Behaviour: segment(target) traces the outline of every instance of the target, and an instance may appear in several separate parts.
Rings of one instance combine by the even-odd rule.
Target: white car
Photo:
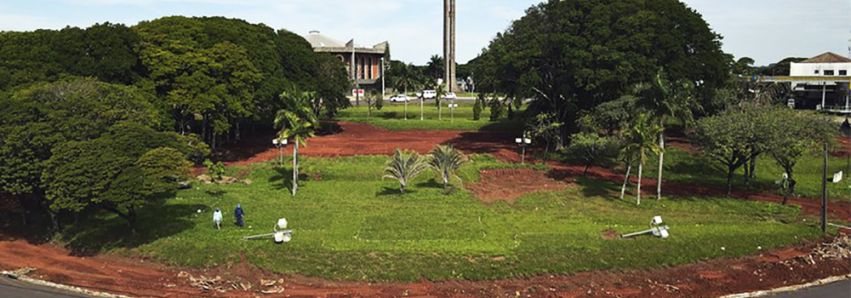
[[[444,99],[450,100],[454,100],[458,98],[454,92],[448,92],[444,97]]]
[[[408,96],[403,94],[398,94],[400,95],[396,95],[390,98],[389,99],[390,102],[406,102],[410,101],[410,100]]]
[[[418,93],[418,97],[420,97],[424,99],[433,99],[437,97],[437,92],[434,90],[423,90],[422,92]]]

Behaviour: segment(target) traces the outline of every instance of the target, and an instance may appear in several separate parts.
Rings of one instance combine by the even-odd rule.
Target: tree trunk
[[[293,168],[292,189],[292,194],[295,198],[297,192],[298,184],[298,150],[299,146],[298,141],[294,140],[293,159]]]
[[[641,201],[641,190],[643,167],[643,163],[639,163],[638,168],[638,172],[637,191],[636,197],[637,199],[637,205],[640,205]]]
[[[629,177],[631,170],[632,167],[631,162],[628,162],[627,169],[625,176],[623,185],[621,190],[620,199],[623,200],[624,198],[626,189],[628,182]]]
[[[726,180],[727,188],[727,195],[728,197],[731,196],[732,188],[732,179],[734,170],[735,169],[730,166],[728,166],[727,176]]]
[[[51,225],[53,232],[54,233],[58,233],[60,229],[61,228],[59,223],[58,214],[48,208],[48,210],[47,211],[51,221]]]
[[[756,177],[755,172],[759,155],[754,155],[750,162],[750,166],[749,175],[750,173],[749,181],[755,180]]]
[[[787,170],[788,176],[788,187],[785,193],[784,192],[784,196],[782,204],[785,205],[788,203],[789,196],[790,196],[795,193],[795,188],[796,182],[794,178],[791,170]]]
[[[135,235],[137,234],[136,225],[136,213],[134,209],[133,208],[129,208],[126,217],[127,222],[132,234]]]
[[[659,154],[658,170],[657,185],[657,201],[662,199],[662,184],[663,174],[664,156],[665,150],[664,129],[659,136],[659,143],[661,150]]]

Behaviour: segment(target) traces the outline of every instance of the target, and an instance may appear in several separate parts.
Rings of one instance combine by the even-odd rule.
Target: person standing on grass
[[[213,214],[213,218],[214,224],[217,230],[220,230],[221,228],[221,224],[223,220],[223,215],[220,209],[217,208],[214,212]]]
[[[240,227],[244,227],[244,210],[242,209],[240,204],[237,204],[236,208],[235,209],[234,214],[236,221],[236,225]]]

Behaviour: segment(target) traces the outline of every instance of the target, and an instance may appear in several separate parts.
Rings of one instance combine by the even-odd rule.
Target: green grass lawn
[[[197,185],[194,189],[181,191],[161,204],[150,205],[140,212],[139,235],[120,237],[127,230],[121,220],[104,214],[67,229],[62,240],[73,248],[146,256],[170,264],[196,267],[224,265],[239,262],[241,257],[265,270],[345,280],[396,281],[463,279],[479,280],[592,270],[659,267],[725,256],[738,256],[818,237],[819,233],[812,221],[800,217],[797,208],[764,203],[712,198],[682,198],[657,202],[649,200],[638,207],[631,200],[619,201],[611,191],[618,185],[580,179],[577,185],[564,191],[529,194],[514,204],[500,203],[486,206],[459,185],[458,191],[445,195],[431,173],[421,176],[406,195],[399,195],[397,182],[381,179],[386,156],[362,156],[342,158],[305,158],[302,170],[305,179],[296,198],[289,196],[289,168],[279,168],[271,163],[253,165],[249,185]],[[664,240],[647,237],[631,240],[605,240],[600,236],[608,228],[622,233],[646,229],[653,215],[661,215],[671,227],[672,238]],[[285,216],[294,230],[293,242],[276,246],[271,240],[245,241],[244,236],[270,232],[276,219]],[[228,221],[223,231],[214,230],[211,223],[211,211],[222,207],[228,220],[238,202],[246,208],[248,228],[237,229]],[[466,184],[477,180],[480,169],[518,166],[500,163],[488,156],[477,156],[462,169],[461,175]],[[243,169],[229,169],[232,173]]]
[[[715,185],[719,187],[726,187],[726,174],[716,162],[701,154],[692,154],[676,148],[669,148],[666,153],[665,169],[664,176],[666,180],[673,181]],[[794,173],[797,182],[796,193],[801,196],[813,198],[820,198],[823,159],[817,154],[813,153],[804,155],[797,164]],[[774,181],[780,180],[783,171],[769,155],[762,155],[757,162],[757,181],[749,187],[760,190],[775,191],[780,192]],[[847,175],[843,182],[834,184],[828,182],[828,195],[831,200],[851,200],[851,181]],[[830,156],[828,163],[828,176],[830,180],[835,172],[846,171],[846,159]],[[658,157],[653,157],[645,168],[646,177],[656,177],[658,166]],[[749,189],[743,182],[743,169],[739,169],[734,178],[734,189]]]
[[[509,128],[523,125],[517,121],[503,120],[494,122],[489,120],[489,109],[484,109],[479,120],[473,120],[473,104],[468,102],[459,102],[459,107],[451,112],[447,107],[448,102],[442,102],[442,112],[438,113],[434,101],[428,101],[423,104],[423,116],[424,120],[420,120],[420,100],[412,100],[407,107],[407,120],[405,120],[405,104],[386,102],[381,110],[373,109],[370,115],[364,101],[361,106],[357,106],[340,111],[336,119],[344,121],[363,122],[393,130],[425,129],[436,130],[478,130],[484,127],[495,128]]]

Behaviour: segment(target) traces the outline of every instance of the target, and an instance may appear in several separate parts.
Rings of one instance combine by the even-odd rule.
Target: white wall
[[[790,76],[823,76],[825,70],[833,70],[835,76],[839,76],[839,70],[845,70],[849,73],[845,76],[851,76],[851,63],[791,63],[790,68]],[[815,73],[816,70],[820,70],[818,74]]]

